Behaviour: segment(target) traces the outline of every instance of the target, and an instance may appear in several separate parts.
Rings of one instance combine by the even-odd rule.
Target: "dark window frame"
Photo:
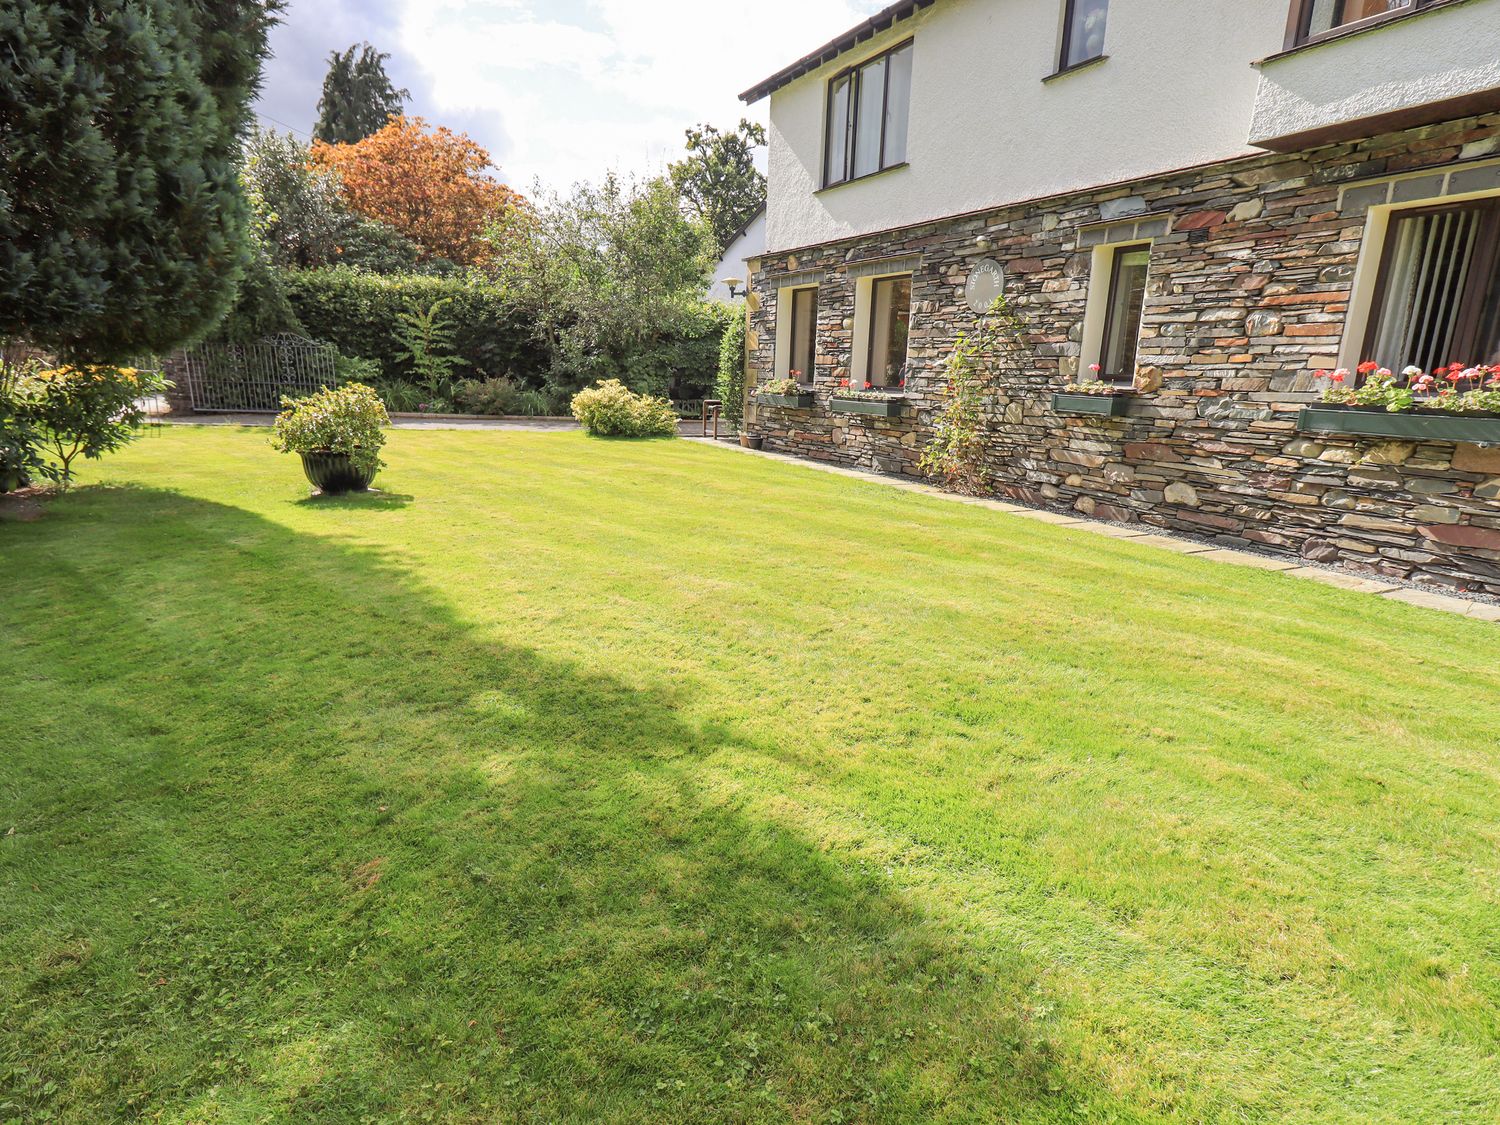
[[[1099,61],[1107,57],[1102,43],[1099,54],[1073,62],[1069,61],[1073,40],[1077,30],[1075,23],[1079,0],[1065,0],[1064,19],[1057,66],[1055,73],[1059,75]]]
[[[1322,42],[1370,28],[1392,20],[1406,17],[1443,0],[1413,0],[1399,8],[1359,20],[1338,24],[1323,32],[1312,33],[1311,26],[1316,0],[1292,0],[1287,29],[1285,44],[1287,50]],[[1341,13],[1347,0],[1338,0]]]
[[[828,80],[825,93],[825,120],[822,180],[822,187],[826,189],[869,177],[905,165],[905,159],[887,164],[886,148],[890,85],[890,57],[914,46],[913,37],[841,70]],[[858,143],[860,106],[864,70],[884,60],[887,64],[882,94],[878,167],[873,171],[855,176],[853,171]],[[844,155],[844,167],[836,178],[830,166],[833,149],[832,139],[834,127],[833,99],[838,82],[849,78],[848,108],[843,126],[847,132]]]
[[[1372,358],[1378,343],[1396,254],[1399,248],[1398,225],[1402,221],[1451,211],[1476,210],[1482,215],[1474,259],[1469,268],[1465,291],[1460,296],[1460,313],[1453,332],[1455,356],[1465,356],[1464,362],[1486,362],[1476,354],[1480,349],[1478,336],[1488,284],[1500,255],[1500,196],[1453,203],[1410,208],[1392,212],[1386,228],[1375,286],[1371,298],[1361,353],[1362,358]]]
[[[1122,277],[1124,256],[1145,251],[1148,256],[1145,285],[1149,286],[1150,274],[1150,254],[1153,248],[1153,242],[1120,243],[1109,248],[1111,254],[1109,283],[1106,294],[1105,319],[1099,347],[1100,381],[1121,385],[1134,383],[1136,372],[1134,368],[1139,366],[1140,324],[1136,329],[1135,366],[1127,373],[1113,373],[1108,371],[1104,365],[1111,349],[1111,335],[1115,327],[1115,313]],[[1144,316],[1146,295],[1143,291],[1142,306],[1142,319]]]
[[[819,285],[805,285],[792,288],[789,292],[788,302],[790,306],[789,327],[789,343],[787,355],[787,372],[781,377],[790,377],[790,372],[795,369],[799,322],[797,295],[808,291],[813,294],[811,325],[812,330],[811,351],[813,363],[809,364],[809,370],[802,371],[798,383],[815,383],[815,373],[811,368],[815,367],[817,351],[817,332],[820,289]]]
[[[881,390],[904,389],[899,385],[904,384],[910,349],[910,325],[915,297],[915,275],[911,271],[872,277],[868,314],[869,319],[864,360],[864,373],[861,382],[870,383],[873,389]],[[883,285],[897,285],[904,281],[908,288],[907,320],[908,328],[907,354],[903,355],[901,364],[898,370],[900,376],[896,385],[886,384],[876,385],[873,378],[876,337],[878,321],[877,311],[879,298]]]

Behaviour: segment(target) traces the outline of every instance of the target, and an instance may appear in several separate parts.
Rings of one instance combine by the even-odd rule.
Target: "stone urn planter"
[[[368,490],[376,474],[376,468],[362,469],[355,466],[346,454],[322,451],[301,453],[300,457],[308,480],[325,495],[337,495]]]
[[[362,384],[353,382],[338,387],[326,388],[298,400],[283,400],[287,408],[274,420],[271,445],[282,452],[299,454],[306,477],[323,496],[367,491],[383,463],[378,455],[386,440],[384,430],[390,419],[376,391]]]

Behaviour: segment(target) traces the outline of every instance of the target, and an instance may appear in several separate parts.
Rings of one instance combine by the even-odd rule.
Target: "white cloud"
[[[494,154],[512,182],[523,187],[535,176],[555,186],[600,176],[608,168],[636,174],[656,170],[681,152],[684,129],[703,120],[730,126],[742,116],[760,117],[765,107],[750,111],[737,100],[739,91],[881,7],[881,0],[764,0],[749,19],[741,8],[690,0],[402,0],[401,44],[423,70],[434,105],[417,109],[436,121],[451,111],[499,117],[507,144]]]
[[[705,120],[728,128],[745,116],[764,121],[765,105],[744,107],[738,92],[796,59],[883,6],[887,0],[763,0],[752,10],[712,0],[293,0],[284,25],[272,35],[276,58],[269,64],[259,109],[267,121],[310,132],[328,52],[365,38],[392,56],[387,68],[395,84],[413,92],[407,111],[464,132],[489,149],[507,181],[524,190],[535,176],[558,188],[614,170],[629,174],[655,172],[682,152],[684,129]]]

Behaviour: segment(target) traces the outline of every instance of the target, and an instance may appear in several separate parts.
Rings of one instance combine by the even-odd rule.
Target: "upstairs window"
[[[1356,25],[1376,22],[1412,11],[1425,5],[1432,0],[1294,0],[1293,8],[1291,46],[1324,38]]]
[[[830,186],[872,174],[905,163],[906,156],[912,76],[913,45],[909,42],[835,77],[829,86],[824,184]]]
[[[1108,8],[1108,0],[1066,0],[1060,70],[1066,70],[1103,57]]]
[[[1500,200],[1490,200],[1407,212],[1393,216],[1388,230],[1366,348],[1366,357],[1398,372],[1411,365],[1428,372],[1451,363],[1488,364],[1500,361]]]

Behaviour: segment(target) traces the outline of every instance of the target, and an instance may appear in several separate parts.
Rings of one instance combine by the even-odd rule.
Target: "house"
[[[749,89],[745,102],[771,101],[766,251],[751,264],[750,365],[756,383],[798,371],[814,396],[807,410],[754,402],[750,422],[770,449],[913,476],[944,399],[944,358],[1000,293],[1024,324],[1025,358],[1001,371],[990,406],[986,466],[995,494],[1117,521],[1154,525],[1382,575],[1500,595],[1500,419],[1319,408],[1329,374],[1369,359],[1393,369],[1500,363],[1500,0],[902,0]],[[1098,379],[1136,392],[1122,399],[1057,397],[1067,384]],[[838,401],[844,387],[881,396],[878,403]]]
[[[766,211],[763,205],[731,239],[715,268],[708,295],[710,299],[721,301],[739,301],[745,297],[750,261],[760,257],[766,249]]]

